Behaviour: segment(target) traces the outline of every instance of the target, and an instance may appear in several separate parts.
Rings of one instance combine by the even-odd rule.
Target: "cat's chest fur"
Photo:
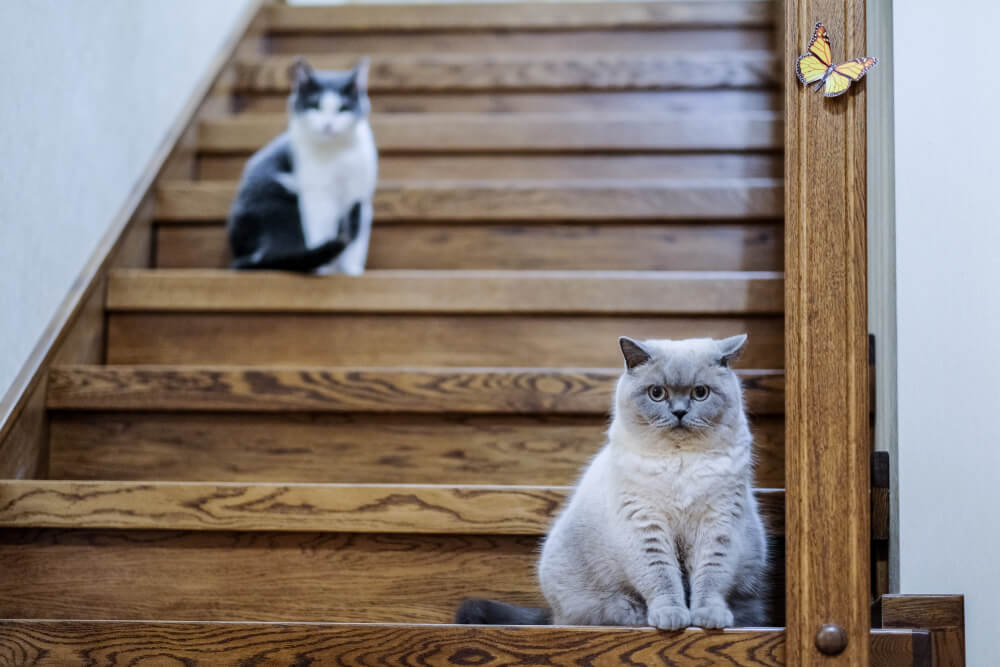
[[[377,156],[374,141],[369,124],[361,120],[350,135],[330,146],[316,146],[292,128],[291,141],[294,168],[292,185],[297,195],[303,234],[307,247],[315,247],[336,235],[339,221],[352,204],[358,201],[369,201],[374,193],[377,176]]]
[[[749,454],[736,451],[707,453],[698,451],[676,451],[661,457],[643,456],[631,451],[618,452],[613,465],[614,488],[620,502],[633,501],[648,511],[664,516],[680,531],[686,524],[699,522],[707,511],[711,511],[736,494],[746,485],[749,473]]]

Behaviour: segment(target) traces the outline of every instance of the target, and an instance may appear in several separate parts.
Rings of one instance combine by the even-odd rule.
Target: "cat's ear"
[[[627,337],[623,336],[619,338],[619,344],[625,360],[626,368],[631,370],[649,361],[652,355],[640,342]]]
[[[721,354],[719,364],[724,367],[729,367],[731,362],[737,360],[741,355],[748,338],[747,334],[742,334],[716,341]]]
[[[353,70],[353,78],[359,94],[363,95],[367,93],[370,64],[370,58],[366,56],[360,58]]]
[[[297,56],[289,67],[288,73],[289,79],[292,82],[293,88],[298,89],[303,85],[313,80],[313,71],[311,67],[303,57]]]

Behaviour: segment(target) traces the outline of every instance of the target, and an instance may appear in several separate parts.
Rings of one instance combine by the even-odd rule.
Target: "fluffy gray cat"
[[[463,623],[651,626],[671,630],[689,627],[759,626],[765,623],[766,545],[764,528],[753,492],[752,438],[745,415],[741,384],[730,364],[741,352],[748,337],[742,335],[722,340],[707,339],[638,341],[620,338],[626,369],[617,386],[608,443],[589,465],[564,509],[555,521],[544,544],[538,569],[541,589],[552,610],[529,609],[486,600],[468,600],[460,607],[456,621]]]

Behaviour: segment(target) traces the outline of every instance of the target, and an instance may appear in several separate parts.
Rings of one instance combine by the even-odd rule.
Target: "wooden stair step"
[[[770,87],[777,83],[777,59],[771,50],[744,51],[587,53],[583,52],[546,53],[494,53],[376,54],[372,59],[368,85],[374,95],[383,91],[404,92],[503,90],[628,90],[744,88]],[[266,56],[253,59],[243,59],[234,64],[234,88],[240,92],[289,92],[291,83],[289,77],[293,56]],[[355,66],[355,56],[318,55],[310,58],[310,64],[318,70],[345,70]]]
[[[464,53],[469,54],[516,53],[556,54],[565,52],[621,54],[627,53],[773,50],[775,38],[775,25],[755,27],[714,27],[680,26],[638,29],[634,28],[547,29],[543,31],[515,29],[495,30],[480,28],[459,31],[449,30],[367,32],[271,32],[268,37],[268,53],[276,55],[336,55],[354,57],[363,55]]]
[[[178,664],[224,663],[400,665],[508,664],[514,662],[557,665],[580,664],[726,664],[744,667],[777,667],[785,664],[785,633],[781,628],[713,631],[693,629],[668,634],[649,628],[526,627],[378,624],[203,622],[28,620],[0,620],[0,634],[8,645],[17,646],[26,665],[45,660],[65,664],[90,662],[105,665],[133,665],[150,657]],[[926,630],[876,630],[871,631],[871,667],[907,667],[930,664],[930,633]]]
[[[783,125],[779,111],[660,113],[618,111],[607,113],[590,112],[493,114],[471,113],[406,113],[377,115],[372,117],[372,127],[380,154],[415,152],[442,153],[477,152],[519,152],[526,153],[604,151],[716,151],[779,150],[783,144]],[[206,120],[199,125],[198,146],[201,153],[251,153],[262,146],[287,128],[287,114],[245,115]]]
[[[621,335],[644,338],[724,337],[748,332],[752,341],[742,361],[749,368],[784,368],[784,336],[782,315],[602,314],[500,314],[369,312],[279,312],[143,311],[110,311],[106,344],[106,361],[111,364],[232,365],[270,364],[277,365],[495,367],[612,367],[622,362],[616,339]]]
[[[91,618],[442,623],[450,620],[463,597],[488,597],[537,606],[544,603],[537,588],[535,568],[540,539],[568,489],[509,487],[386,486],[121,482],[16,482],[0,484],[0,526],[0,564],[7,582],[0,596],[0,618]],[[782,596],[783,493],[778,489],[757,492],[769,523],[775,567],[772,602],[779,611]]]
[[[210,270],[158,270],[136,269],[113,271],[108,280],[106,309],[113,312],[294,312],[421,313],[658,314],[780,314],[784,308],[783,274],[776,272],[446,271],[370,271],[360,276],[308,276],[275,272],[241,272]]]
[[[613,221],[606,223],[530,223],[504,224],[480,223],[378,223],[373,227],[367,270],[580,270],[781,271],[783,267],[783,229],[780,221],[718,223],[710,221],[687,223],[628,223]],[[225,227],[220,224],[165,224],[156,226],[155,267],[170,269],[228,268],[232,261]]]
[[[606,439],[607,416],[620,369],[361,369],[293,367],[186,367],[83,366],[54,368],[48,382],[48,408],[51,412],[49,474],[56,479],[132,480],[338,482],[353,483],[569,484]],[[777,371],[740,370],[755,437],[757,485],[773,488],[784,484],[783,374]]]
[[[525,92],[519,91],[491,91],[415,93],[380,93],[370,98],[372,110],[376,117],[382,114],[421,113],[577,113],[586,112],[617,113],[626,108],[631,112],[657,113],[702,111],[708,113],[747,111],[779,111],[782,107],[778,93],[772,89],[676,89],[652,91],[622,91],[618,90]],[[233,98],[232,111],[240,113],[286,112],[289,95],[281,93],[239,94]]]
[[[106,362],[115,364],[268,364],[379,366],[423,366],[610,367],[621,362],[615,339],[624,334],[642,338],[720,337],[748,331],[752,341],[743,362],[752,368],[783,368],[782,286],[780,273],[621,272],[370,272],[359,278],[217,271],[128,270],[110,274],[107,298],[109,317]]]
[[[150,480],[263,482],[277,480],[294,483],[485,484],[570,485],[606,439],[607,413],[577,414],[526,413],[516,414],[377,412],[250,412],[169,409],[150,403],[147,409],[86,408],[51,411],[49,429],[49,475],[55,479],[92,480]],[[756,455],[755,484],[763,488],[784,486],[784,417],[779,414],[754,414],[751,423]]]
[[[569,484],[606,439],[607,415],[619,369],[358,369],[302,367],[182,367],[84,366],[54,368],[48,383],[50,422],[50,475],[58,479],[133,480],[338,482],[347,483]],[[784,485],[783,375],[777,371],[741,371],[755,439],[757,485],[765,488]]]
[[[513,221],[616,220],[627,221],[643,220],[738,219],[774,219],[782,216],[783,189],[781,180],[770,178],[701,179],[558,181],[382,181],[374,198],[374,217],[379,222],[429,221]],[[235,182],[172,182],[158,186],[156,194],[156,220],[162,222],[221,221],[227,217],[236,189]]]
[[[335,32],[339,33],[446,30],[450,31],[484,29],[495,30],[563,30],[698,27],[772,27],[775,19],[774,3],[764,0],[689,0],[673,2],[557,3],[501,3],[467,4],[298,7],[278,5],[268,7],[266,25],[269,32]]]
[[[738,153],[670,154],[578,154],[534,155],[502,154],[484,155],[470,154],[448,155],[387,155],[378,160],[379,178],[388,182],[441,180],[454,181],[479,181],[483,180],[514,181],[648,180],[651,174],[658,179],[702,179],[783,178],[783,161],[780,155],[768,153]],[[238,181],[246,164],[246,157],[238,155],[204,155],[199,160],[199,181]]]
[[[3,480],[0,485],[0,527],[155,530],[312,532],[543,536],[569,492],[571,487],[329,484],[222,483],[130,481]],[[756,493],[770,536],[784,535],[784,491],[764,488]]]
[[[49,375],[47,406],[49,410],[148,410],[304,412],[453,413],[480,414],[576,414],[607,415],[621,370],[609,368],[579,369],[442,368],[438,369],[275,367],[221,367],[108,366],[56,366]],[[758,416],[784,413],[784,373],[770,370],[739,370],[749,411]]]

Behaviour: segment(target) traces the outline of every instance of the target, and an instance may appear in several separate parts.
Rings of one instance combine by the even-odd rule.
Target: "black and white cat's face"
[[[745,334],[722,340],[705,339],[637,341],[623,337],[620,342],[627,369],[619,385],[617,407],[619,414],[637,425],[654,429],[675,440],[706,432],[729,420],[743,408],[739,380],[728,364],[739,355],[746,340]]]
[[[311,138],[317,141],[331,140],[353,129],[358,121],[367,117],[370,108],[367,93],[368,58],[362,59],[354,69],[347,71],[315,71],[301,58],[295,61],[290,70],[293,86],[289,101],[290,121]]]

